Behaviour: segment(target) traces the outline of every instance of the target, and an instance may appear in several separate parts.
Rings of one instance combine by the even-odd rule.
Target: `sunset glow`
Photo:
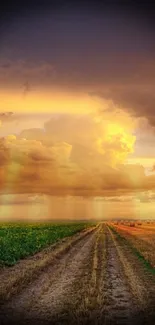
[[[27,13],[23,18],[19,15],[15,21],[10,23],[4,31],[1,44],[0,65],[0,182],[1,204],[6,205],[3,195],[15,195],[15,200],[22,195],[47,195],[51,197],[73,197],[93,198],[102,197],[107,203],[99,207],[94,203],[97,215],[104,215],[104,210],[109,209],[108,202],[112,205],[119,201],[122,207],[122,212],[126,210],[124,200],[130,201],[131,215],[135,214],[137,209],[143,210],[142,202],[151,202],[151,207],[155,207],[154,203],[155,193],[155,164],[154,101],[154,87],[155,67],[151,49],[152,43],[149,25],[142,22],[140,18],[135,20],[126,13],[106,11],[100,16],[99,11],[94,12],[89,8],[88,13],[72,8],[71,11],[61,12],[50,17],[50,11],[37,11],[34,16]],[[36,206],[33,211],[39,211]],[[50,208],[45,211],[49,214]]]

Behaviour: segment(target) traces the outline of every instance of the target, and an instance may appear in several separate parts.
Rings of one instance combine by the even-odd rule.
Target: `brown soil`
[[[155,298],[155,281],[154,276],[149,273],[142,263],[133,253],[127,244],[119,240],[111,231],[107,226],[101,224],[96,228],[73,237],[75,239],[69,239],[55,247],[55,250],[46,250],[46,262],[43,263],[44,267],[40,268],[40,264],[43,258],[43,251],[36,260],[36,256],[29,260],[29,266],[37,261],[39,266],[35,264],[36,276],[30,277],[30,272],[27,282],[20,287],[20,282],[16,286],[16,290],[12,290],[10,296],[7,292],[11,286],[6,282],[1,283],[3,294],[1,297],[1,324],[35,324],[94,324],[129,324],[133,323],[142,324],[155,324],[154,308]],[[18,270],[18,278],[24,264],[24,263],[14,267],[13,270]],[[8,269],[0,274],[1,279],[5,279]]]

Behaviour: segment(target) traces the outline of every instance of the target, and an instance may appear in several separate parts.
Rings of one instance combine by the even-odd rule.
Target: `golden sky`
[[[0,187],[1,193],[45,193],[53,195],[60,195],[107,196],[124,194],[149,190],[154,190],[155,186],[154,165],[154,157],[148,152],[149,140],[151,145],[154,134],[146,119],[134,117],[127,111],[110,100],[100,98],[96,100],[88,94],[56,91],[52,93],[48,93],[43,90],[39,93],[28,93],[24,96],[19,92],[11,93],[6,91],[1,93],[0,116],[1,123],[0,130]],[[141,141],[145,128],[145,142]],[[5,112],[2,107],[10,107]],[[44,104],[46,110],[42,109]]]
[[[1,42],[0,65],[0,193],[4,195],[10,194],[39,193],[58,196],[65,195],[103,197],[119,197],[122,201],[122,197],[131,195],[138,196],[142,193],[152,193],[155,189],[155,119],[154,115],[155,85],[154,34],[149,24],[145,24],[139,17],[135,18],[127,13],[116,11],[75,10],[66,8],[66,12],[59,10],[55,13],[49,10],[41,12],[25,12],[24,16],[18,16],[3,27]]]

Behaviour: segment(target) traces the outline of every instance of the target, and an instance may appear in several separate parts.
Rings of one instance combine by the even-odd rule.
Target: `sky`
[[[155,112],[154,106],[155,100],[155,25],[154,21],[155,9],[152,2],[112,1],[101,2],[97,1],[82,2],[78,1],[40,1],[12,2],[7,1],[3,3],[0,18],[0,191],[1,195],[14,194],[36,195],[36,193],[57,196],[105,197],[110,202],[124,202],[125,198],[130,202],[134,200],[149,202],[154,202],[155,180]]]

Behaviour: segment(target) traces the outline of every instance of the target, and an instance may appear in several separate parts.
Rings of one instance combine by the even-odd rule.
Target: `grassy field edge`
[[[114,228],[116,227],[110,226],[108,224],[108,226],[111,230],[117,237],[120,241],[125,242],[132,251],[138,258],[143,264],[148,271],[155,275],[155,269],[151,264],[150,262],[146,260],[144,256],[139,252],[137,248],[133,246],[134,245],[122,235]]]

